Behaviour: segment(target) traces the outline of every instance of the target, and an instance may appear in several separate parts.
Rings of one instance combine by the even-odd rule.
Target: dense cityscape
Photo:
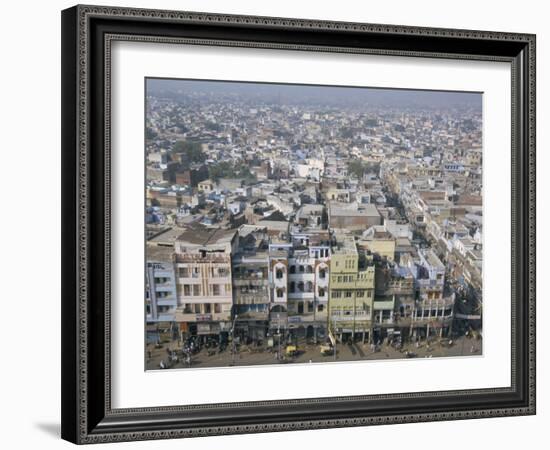
[[[482,128],[481,94],[178,80],[147,80],[145,146],[146,182],[145,369],[188,368],[406,358],[480,355],[482,351]]]

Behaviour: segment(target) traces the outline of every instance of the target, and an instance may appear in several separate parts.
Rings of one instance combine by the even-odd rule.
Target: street
[[[291,357],[283,355],[279,361],[277,349],[257,348],[242,346],[233,356],[229,347],[220,353],[215,349],[210,350],[203,347],[200,352],[191,355],[190,362],[182,355],[180,341],[175,341],[158,348],[151,344],[147,345],[146,366],[147,370],[161,369],[161,360],[165,368],[204,368],[257,365],[299,363],[318,363],[392,359],[415,358],[430,358],[458,356],[480,356],[482,352],[482,339],[462,336],[455,339],[450,346],[444,346],[435,340],[428,346],[424,340],[417,344],[407,344],[399,351],[389,345],[380,345],[378,351],[373,351],[372,345],[359,343],[349,344],[337,344],[337,351],[336,358],[332,355],[321,355],[320,346],[299,341],[297,355]],[[177,360],[170,362],[169,352],[175,352]]]

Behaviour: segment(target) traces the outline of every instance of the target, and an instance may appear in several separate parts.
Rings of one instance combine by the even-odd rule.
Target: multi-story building
[[[372,324],[375,278],[375,268],[363,254],[359,254],[354,238],[347,236],[336,236],[336,242],[333,246],[330,263],[329,308],[328,324],[330,333],[339,341],[362,339],[363,343],[372,340]]]
[[[174,246],[174,261],[178,302],[178,309],[176,315],[176,320],[179,324],[181,332],[190,335],[212,335],[217,336],[221,333],[228,333],[231,329],[231,317],[233,302],[231,264],[231,255],[236,250],[237,240],[235,230],[210,229],[204,227],[196,226],[181,234],[176,240]]]
[[[292,245],[288,262],[289,267],[288,284],[288,323],[292,334],[316,340],[326,336],[328,298],[330,249],[330,240],[329,233],[325,230],[313,230],[304,232],[291,232],[291,239]]]
[[[446,294],[445,289],[445,267],[432,250],[428,249],[419,251],[419,262],[413,266],[412,272],[415,279],[415,284],[417,299],[415,309],[411,317],[411,335],[419,337],[427,337],[435,335],[442,337],[450,334],[452,325],[455,293]]]
[[[406,338],[409,336],[411,318],[413,314],[415,306],[415,291],[414,278],[408,268],[399,266],[391,261],[385,260],[376,262],[375,283],[375,296],[373,304],[373,341],[378,342],[388,337],[399,336]]]
[[[146,284],[145,289],[145,299],[147,330],[148,340],[157,342],[156,341],[160,340],[159,333],[160,329],[171,333],[174,327],[177,302],[174,267],[172,259],[173,251],[172,247],[167,247],[152,245],[147,245],[147,257],[145,277]]]
[[[374,204],[365,204],[357,205],[356,203],[348,204],[330,201],[328,209],[329,225],[331,229],[343,232],[351,232],[360,233],[372,226],[381,224],[381,216]]]
[[[268,237],[266,228],[244,225],[239,228],[239,243],[237,252],[233,257],[232,273],[233,279],[233,317],[236,335],[243,337],[248,337],[255,340],[264,340],[269,328],[269,312],[270,302]]]
[[[288,325],[288,260],[292,248],[292,244],[283,239],[272,238],[269,247],[269,274],[268,274],[270,294],[269,319],[269,327],[272,332],[286,330]]]

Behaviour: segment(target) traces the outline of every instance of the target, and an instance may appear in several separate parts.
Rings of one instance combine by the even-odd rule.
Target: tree
[[[201,144],[199,142],[189,141],[178,141],[174,144],[173,151],[176,153],[180,153],[184,154],[187,160],[192,163],[194,162],[201,163],[206,160],[206,156],[202,150]]]
[[[366,163],[360,160],[353,160],[348,162],[348,171],[350,175],[355,175],[356,179],[357,178],[361,180],[365,173],[378,173],[380,168],[380,163]]]
[[[238,178],[243,179],[249,181],[254,181],[256,178],[254,174],[253,175],[248,166],[241,164],[235,164],[228,161],[222,161],[209,167],[209,175],[210,179],[217,182],[221,178]]]
[[[146,139],[149,140],[157,138],[158,136],[157,132],[152,129],[148,127],[146,129]]]

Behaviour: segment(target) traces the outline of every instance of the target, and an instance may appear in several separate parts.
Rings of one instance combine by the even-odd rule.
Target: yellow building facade
[[[372,335],[372,319],[375,279],[375,266],[365,266],[365,261],[358,253],[354,239],[350,236],[339,241],[333,249],[330,265],[329,314],[329,329],[332,336],[338,341],[361,339],[364,342],[370,342]]]

